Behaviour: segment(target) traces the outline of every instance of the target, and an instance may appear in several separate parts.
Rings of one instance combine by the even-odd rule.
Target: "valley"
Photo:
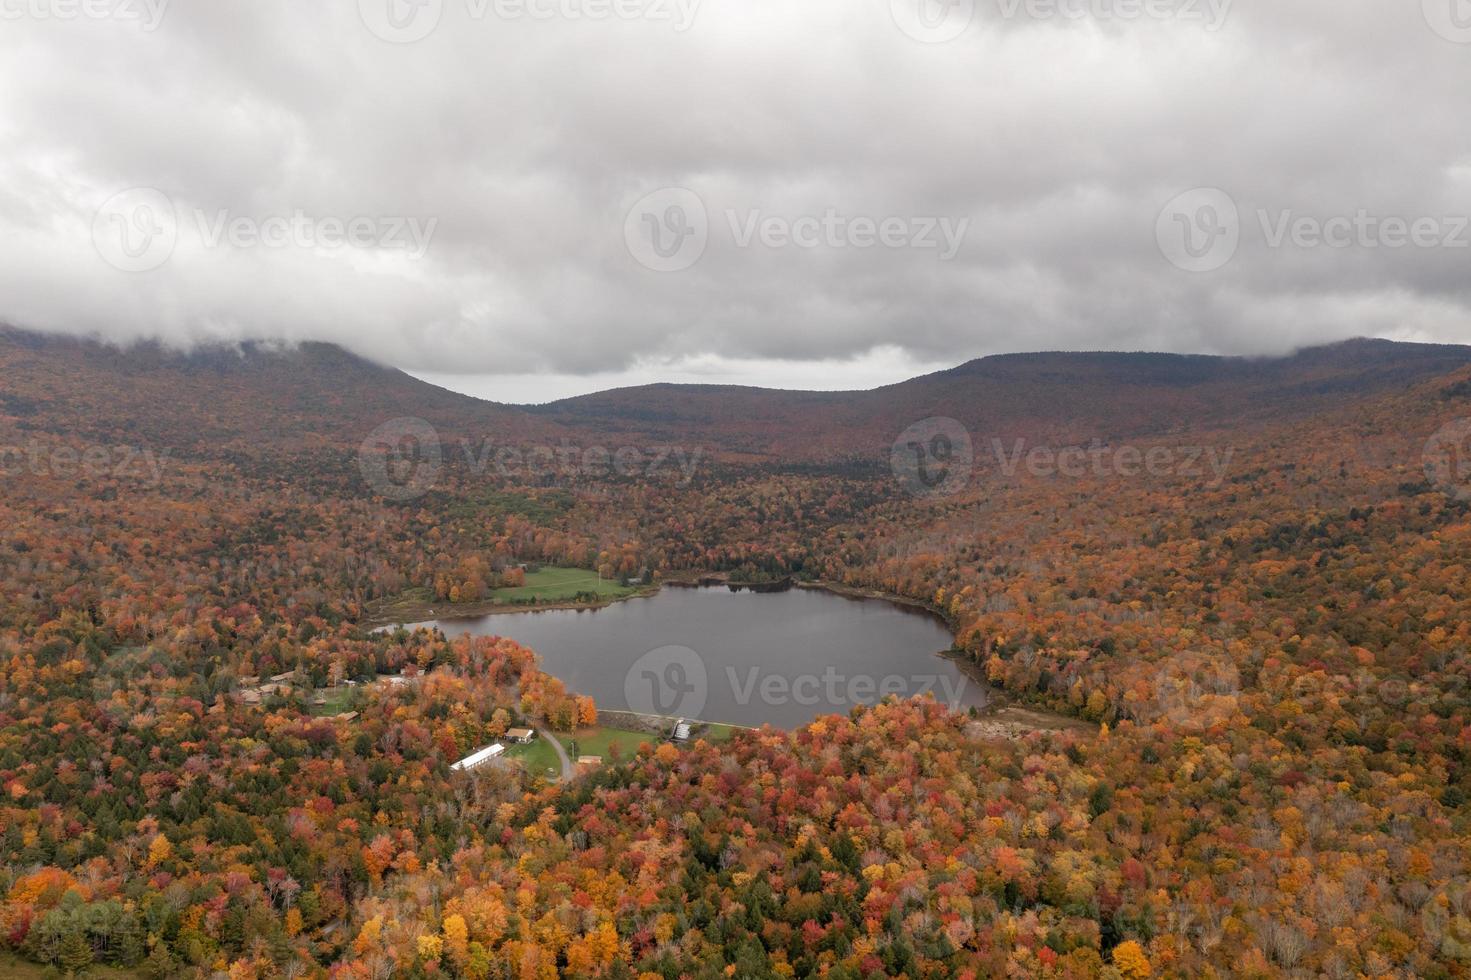
[[[1278,363],[1115,354],[1001,357],[873,393],[765,393],[744,413],[743,393],[682,388],[606,395],[534,410],[474,402],[326,348],[173,354],[11,334],[0,337],[0,445],[41,446],[37,459],[85,459],[92,448],[152,453],[157,472],[44,465],[1,474],[0,531],[0,945],[33,963],[74,958],[168,976],[232,964],[264,974],[497,976],[502,963],[537,976],[752,976],[1114,975],[1145,960],[1156,973],[1457,975],[1465,930],[1468,839],[1471,513],[1441,453],[1471,409],[1471,361],[1464,350],[1364,342],[1306,351]],[[474,473],[442,448],[492,431],[500,444],[708,446],[687,485],[642,473]],[[545,756],[461,774],[449,766],[523,726],[602,759],[565,779]],[[1096,449],[1110,465],[994,467],[953,452],[966,437],[982,457],[990,444]],[[678,744],[628,729],[628,707],[751,725]],[[1179,462],[1190,447],[1228,466],[1118,465],[1124,445]],[[988,692],[974,715],[917,695],[955,690]],[[442,631],[369,628],[434,617]],[[687,707],[701,665],[708,710]],[[447,614],[491,614],[467,632]],[[664,607],[698,610],[693,618],[647,616]],[[887,677],[934,681],[884,692]]]

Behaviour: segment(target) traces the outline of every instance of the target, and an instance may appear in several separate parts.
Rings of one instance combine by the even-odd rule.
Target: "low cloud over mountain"
[[[1471,144],[1456,97],[1471,81],[1471,34],[1436,3],[1181,1],[1146,4],[981,0],[944,7],[929,0],[777,2],[465,0],[190,4],[129,0],[87,7],[33,0],[7,7],[0,56],[0,318],[28,328],[180,342],[258,337],[332,340],[385,363],[434,374],[550,373],[648,379],[667,366],[759,360],[794,387],[838,386],[887,344],[907,367],[952,364],[982,353],[1047,348],[1265,353],[1358,334],[1440,342],[1465,339],[1471,235]]]

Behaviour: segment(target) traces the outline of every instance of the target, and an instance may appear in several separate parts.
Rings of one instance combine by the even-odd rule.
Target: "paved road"
[[[565,781],[572,779],[573,775],[573,765],[560,742],[545,729],[537,727],[538,736],[548,741],[553,747],[561,762],[562,772],[561,779]]]

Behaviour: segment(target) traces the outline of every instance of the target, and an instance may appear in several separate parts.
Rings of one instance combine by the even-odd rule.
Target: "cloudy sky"
[[[1354,335],[1471,343],[1471,121],[1471,2],[1463,0],[409,0],[0,0],[0,321],[37,329],[186,343],[247,337],[331,340],[443,384],[502,400],[532,401],[629,382],[689,380],[832,388],[873,386],[989,353],[1041,349],[1127,349],[1261,354]]]

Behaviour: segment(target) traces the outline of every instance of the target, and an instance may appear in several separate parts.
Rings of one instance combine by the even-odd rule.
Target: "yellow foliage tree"
[[[1152,966],[1138,942],[1130,940],[1120,944],[1113,950],[1112,957],[1113,964],[1126,980],[1144,980],[1152,975]]]
[[[158,867],[172,856],[172,847],[167,837],[160,833],[154,837],[150,844],[146,867],[150,870]]]
[[[443,922],[443,947],[445,952],[456,966],[462,966],[465,962],[468,955],[468,928],[464,917],[458,914],[451,914],[446,916]]]

